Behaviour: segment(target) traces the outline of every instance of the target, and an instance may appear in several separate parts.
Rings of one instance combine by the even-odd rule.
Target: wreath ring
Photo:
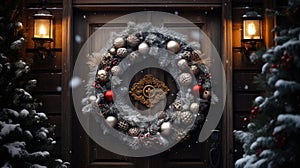
[[[158,140],[171,138],[180,139],[184,138],[189,130],[193,129],[198,123],[202,123],[205,114],[209,108],[211,96],[211,89],[210,74],[203,60],[204,55],[201,50],[194,45],[188,44],[183,40],[179,38],[176,32],[167,31],[152,26],[151,30],[143,31],[125,31],[116,36],[108,49],[102,55],[94,79],[92,86],[95,88],[96,102],[99,108],[98,114],[105,119],[107,125],[116,129],[125,135],[129,136],[130,146],[134,147],[141,145],[148,147],[157,145],[162,146],[166,144]],[[137,85],[142,86],[131,86],[124,84],[126,80],[123,75],[128,73],[129,69],[138,61],[147,61],[147,68],[156,66],[170,73],[174,79],[178,80],[177,84],[180,88],[175,100],[171,105],[156,113],[152,116],[144,116],[136,109],[129,106],[125,100],[127,96],[131,96],[136,100],[142,101],[144,94],[144,105],[151,109],[152,106],[161,101],[157,96],[151,97],[145,95],[145,90],[150,88],[149,93],[154,94],[153,90],[160,91],[161,95],[167,95],[168,88],[162,87],[164,81],[156,81],[156,78],[150,74],[146,74]],[[155,86],[154,82],[159,83],[160,87]],[[141,68],[136,71],[142,72]],[[141,27],[150,27],[144,25]],[[134,75],[133,72],[128,74]],[[150,64],[153,60],[153,65]],[[141,88],[140,90],[134,88]]]

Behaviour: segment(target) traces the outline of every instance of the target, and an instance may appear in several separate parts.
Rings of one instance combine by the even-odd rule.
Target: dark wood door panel
[[[137,158],[120,156],[104,149],[88,138],[75,117],[76,121],[74,121],[76,128],[72,129],[80,129],[80,132],[75,131],[74,138],[80,138],[77,140],[73,144],[83,145],[75,151],[74,157],[75,162],[81,167],[106,168],[110,168],[114,167],[119,168],[123,167],[138,168],[161,168],[166,167],[173,168],[191,168],[195,167],[200,168],[209,167],[209,142],[197,143],[197,135],[183,143],[179,143],[169,151],[150,157]],[[102,11],[95,11],[91,12],[88,10],[81,10],[85,8],[78,8],[80,9],[75,9],[76,13],[74,13],[74,35],[79,35],[84,40],[86,39],[101,26],[111,20],[126,13],[119,11],[110,12]],[[191,7],[192,10],[183,12],[179,11],[180,15],[192,21],[197,25],[211,37],[218,51],[220,51],[221,33],[220,11],[216,10],[215,15],[203,15],[195,8]],[[155,17],[157,23],[164,23],[164,26],[190,36],[190,32],[193,31],[191,27],[190,28],[185,25],[181,25],[175,21],[166,19],[164,20],[159,17]],[[115,25],[106,25],[107,33],[113,30],[120,31],[126,26],[127,21],[125,19],[124,23],[118,23]],[[161,80],[172,83],[173,79],[168,78],[164,75],[154,70],[150,70],[148,71],[154,74],[159,74],[157,77]],[[91,51],[98,51],[100,50],[99,46],[103,46],[99,43],[107,43],[101,39],[91,39],[99,42],[94,45],[92,44]],[[74,45],[74,56],[76,58],[82,44],[76,43]],[[75,159],[81,155],[84,155],[81,160]],[[137,9],[132,10],[127,12],[133,12]],[[87,19],[83,19],[84,15]]]

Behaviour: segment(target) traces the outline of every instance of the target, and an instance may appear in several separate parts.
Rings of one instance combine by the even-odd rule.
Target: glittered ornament
[[[168,135],[170,134],[172,126],[170,122],[164,122],[161,124],[161,128],[159,129],[161,129],[161,133]]]
[[[189,108],[191,112],[196,113],[200,112],[199,111],[200,106],[199,103],[191,103],[190,106],[190,108]]]
[[[124,57],[127,55],[127,49],[125,48],[118,48],[117,50],[117,54],[118,56],[123,58]]]
[[[189,51],[184,51],[182,54],[182,58],[189,60],[191,59],[191,52]]]
[[[203,55],[203,53],[199,50],[194,50],[191,55],[191,59],[192,61],[196,61],[196,62],[201,60],[201,58]]]
[[[128,130],[128,135],[133,136],[138,136],[140,132],[139,128],[137,127],[133,127]]]
[[[175,101],[173,104],[173,108],[176,110],[182,110],[182,102],[179,100]]]
[[[189,111],[184,111],[186,112],[182,112],[180,115],[180,119],[183,124],[188,125],[192,124],[193,120],[193,114]]]
[[[177,65],[180,70],[184,70],[185,69],[188,67],[188,63],[186,59],[180,59],[177,63]]]
[[[207,100],[211,98],[211,91],[207,90],[206,89],[203,93],[202,97],[204,97],[202,98]]]
[[[112,90],[107,90],[104,95],[105,100],[109,102],[112,102],[113,101],[113,97],[114,95]]]
[[[202,85],[198,84],[197,84],[193,86],[192,91],[193,95],[198,96],[202,94],[203,90],[203,89]]]
[[[121,37],[119,37],[115,39],[113,43],[113,46],[116,48],[120,48],[125,46],[125,40]]]
[[[136,52],[131,52],[129,56],[129,57],[131,61],[135,61],[137,59],[138,55],[138,53]]]
[[[187,73],[182,73],[178,78],[179,83],[185,86],[190,85],[192,82],[192,78],[191,74]]]
[[[127,40],[127,45],[131,47],[137,47],[140,42],[140,40],[136,35],[132,34],[128,36],[126,40]]]
[[[114,66],[111,68],[111,72],[113,76],[118,76],[119,74],[120,76],[121,70],[120,66]]]
[[[97,78],[102,82],[106,82],[108,79],[108,72],[102,69],[100,70],[98,70],[97,74]]]
[[[127,131],[129,127],[129,125],[126,121],[122,120],[124,121],[119,121],[117,124],[119,129],[123,131]]]
[[[102,56],[102,58],[101,63],[105,65],[105,64],[108,65],[112,63],[112,55],[109,53],[104,53]]]
[[[114,127],[117,123],[117,118],[113,116],[108,116],[105,120],[108,125],[112,127]]]
[[[180,49],[180,44],[176,41],[172,40],[168,42],[166,48],[167,46],[167,49],[173,53],[177,53]]]
[[[198,66],[194,65],[191,65],[190,70],[194,75],[195,73],[195,75],[199,73],[200,70],[199,70]]]
[[[147,43],[144,42],[142,43],[138,46],[138,52],[140,52],[142,54],[148,54],[150,48],[149,47]]]
[[[116,49],[114,48],[110,48],[109,51],[110,54],[115,55],[116,53]]]

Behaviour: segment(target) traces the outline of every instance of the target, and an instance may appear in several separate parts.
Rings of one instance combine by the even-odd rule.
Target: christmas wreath
[[[160,28],[153,26],[149,23],[141,24],[137,25],[133,23],[129,23],[127,28],[120,33],[116,34],[104,49],[99,53],[90,55],[91,72],[93,76],[88,87],[88,97],[82,101],[86,104],[82,111],[94,111],[98,117],[102,117],[106,124],[101,123],[102,127],[111,127],[119,131],[122,140],[129,142],[129,146],[136,149],[142,146],[150,147],[157,146],[159,147],[168,145],[168,140],[174,140],[178,141],[186,136],[188,132],[197,126],[202,124],[211,102],[212,97],[211,90],[211,75],[206,65],[207,61],[205,55],[201,50],[200,44],[195,42],[187,43],[184,36],[176,32],[164,28]],[[164,80],[159,80],[155,74],[147,73],[145,70],[153,67],[167,71],[173,78],[178,90],[174,95]],[[140,103],[148,113],[146,115],[132,105],[133,101]],[[161,103],[171,94],[175,97],[174,101],[161,107]],[[98,110],[88,108],[91,101],[97,106]],[[134,82],[132,82],[133,75],[139,74],[140,78]]]

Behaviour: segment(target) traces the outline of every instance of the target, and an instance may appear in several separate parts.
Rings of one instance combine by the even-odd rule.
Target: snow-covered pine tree
[[[261,57],[265,63],[262,68],[262,72],[257,78],[257,83],[267,91],[263,96],[259,96],[254,100],[254,104],[249,117],[244,120],[249,121],[246,132],[240,130],[234,132],[236,138],[243,143],[244,156],[235,162],[235,168],[298,168],[300,159],[300,71],[300,41],[299,6],[291,4],[287,7],[280,11],[274,9],[272,12],[285,18],[286,23],[280,27],[273,28],[277,35],[275,39],[276,45],[265,52]],[[252,58],[258,57],[255,53]]]
[[[22,22],[20,22],[21,0],[13,0],[11,1],[1,0],[0,7],[0,166],[3,168],[25,168],[29,167],[32,168],[53,167],[58,168],[67,167],[68,163],[64,162],[59,159],[53,159],[50,153],[56,141],[52,137],[51,130],[43,124],[47,117],[44,113],[35,111],[40,104],[33,98],[29,92],[36,84],[36,80],[30,80],[24,83],[17,79],[29,71],[29,66],[21,60],[21,54],[20,49],[25,41],[22,30]]]

